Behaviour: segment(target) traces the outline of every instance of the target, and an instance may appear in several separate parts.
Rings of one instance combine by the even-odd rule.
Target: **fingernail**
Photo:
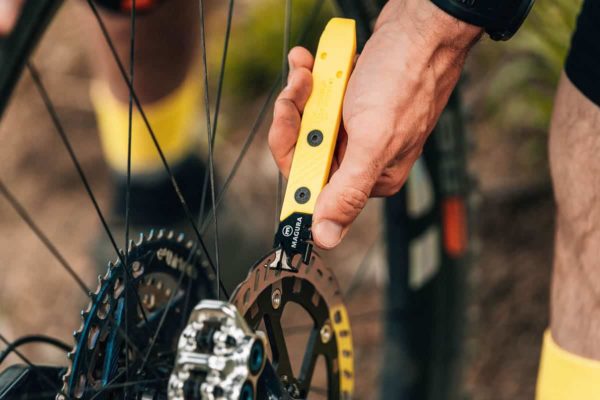
[[[313,228],[315,236],[317,237],[320,244],[327,248],[332,248],[336,246],[340,243],[342,234],[342,226],[339,224],[329,220],[323,220],[315,225]]]

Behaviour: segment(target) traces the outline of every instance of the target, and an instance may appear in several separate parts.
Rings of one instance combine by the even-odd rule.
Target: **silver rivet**
[[[328,343],[331,339],[332,333],[331,327],[328,322],[322,326],[322,327],[320,331],[321,340],[324,344]]]
[[[281,303],[281,293],[280,289],[275,289],[272,294],[271,301],[272,299],[272,305],[274,309],[278,309],[280,307]]]

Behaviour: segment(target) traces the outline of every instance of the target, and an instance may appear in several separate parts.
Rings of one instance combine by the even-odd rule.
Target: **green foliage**
[[[501,131],[531,131],[546,132],[550,118],[555,89],[558,82],[570,42],[570,38],[575,26],[576,17],[581,5],[581,0],[538,0],[531,14],[520,32],[510,42],[503,44],[487,43],[481,46],[477,56],[479,65],[483,69],[494,70],[491,77],[487,77],[486,99],[484,117],[492,119]]]
[[[282,58],[285,2],[281,0],[250,1],[242,12],[246,14],[237,19],[233,34],[226,72],[229,95],[240,101],[245,101],[267,90],[272,84],[282,69]],[[321,31],[333,13],[327,1],[307,31],[305,27],[314,9],[315,0],[294,0],[292,14],[291,45],[301,44],[314,52]],[[305,36],[299,43],[298,40],[301,36]]]

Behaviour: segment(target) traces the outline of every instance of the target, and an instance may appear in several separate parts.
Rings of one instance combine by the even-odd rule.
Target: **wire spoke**
[[[130,273],[126,267],[126,263],[123,255],[119,249],[105,217],[101,210],[97,200],[93,192],[79,160],[75,153],[54,105],[42,81],[38,71],[31,61],[27,61],[27,68],[47,110],[52,120],[53,124],[63,143],[93,205],[97,215],[100,220],[106,234],[110,241],[117,256],[126,268],[124,268],[130,279],[133,280]],[[143,306],[136,290],[135,293],[138,305]],[[146,314],[142,307],[142,314],[146,322],[148,322]]]
[[[96,393],[92,396],[90,400],[93,400],[99,397],[99,396],[112,388],[114,383],[115,382],[122,377],[125,373],[125,371],[120,371],[114,378],[109,381],[107,385],[102,388]]]
[[[245,139],[244,143],[237,158],[224,183],[217,197],[216,205],[217,211],[229,188],[232,181],[235,177],[245,157],[267,114],[268,108],[281,84],[282,74],[280,73],[275,79],[265,100],[261,107],[255,120]],[[320,12],[325,0],[315,0],[309,15],[305,22],[301,32],[293,43],[300,43],[305,40],[307,35]],[[212,216],[209,215],[203,222],[201,230],[204,234],[208,225],[211,221]]]
[[[132,143],[133,113],[133,105],[132,90],[129,90],[128,129],[127,160],[126,185],[125,212],[125,243],[124,248],[128,249],[130,229],[130,210],[131,180],[131,165]],[[129,78],[132,89],[134,84],[135,62],[135,45],[136,23],[136,0],[132,0],[132,6],[130,20],[130,69]],[[125,332],[128,336],[128,296],[125,296],[125,307],[124,311],[125,317]],[[129,381],[129,358],[126,353],[125,361],[126,375],[126,380]],[[127,271],[129,266],[128,259],[129,251],[125,251],[124,256],[124,270]],[[124,272],[124,283],[127,288],[128,282],[128,273]]]
[[[377,307],[376,309],[364,311],[349,315],[349,319],[351,320],[353,325],[359,323],[363,323],[378,319],[387,312],[401,310],[398,308],[388,308],[382,309]],[[305,324],[303,325],[296,325],[287,327],[283,330],[285,336],[293,336],[297,335],[304,334],[315,327],[311,324]]]
[[[75,271],[62,254],[51,241],[36,224],[31,216],[23,206],[8,189],[2,180],[0,180],[0,191],[4,197],[21,218],[29,227],[47,249],[55,258],[63,268],[74,280],[86,295],[88,295],[90,291],[81,278]]]
[[[86,0],[91,9],[98,23],[102,33],[116,63],[121,75],[129,89],[132,97],[147,130],[160,158],[166,173],[169,177],[171,184],[183,210],[205,255],[206,259],[214,273],[216,273],[216,269],[201,234],[197,224],[175,178],[171,168],[166,158],[158,141],[136,92],[128,78],[123,64],[115,49],[114,45],[102,18],[96,6],[92,0]],[[225,297],[228,297],[227,291],[222,282],[219,282],[220,290],[224,293]]]
[[[215,140],[217,131],[217,127],[220,114],[220,110],[224,81],[225,71],[230,39],[234,7],[234,0],[229,0],[226,25],[226,29],[223,47],[223,51],[221,61],[219,77],[216,96],[211,138],[211,145],[214,152]],[[206,170],[204,175],[202,193],[199,215],[198,216],[199,223],[201,224],[204,217],[205,205],[206,197],[208,192],[209,170]]]
[[[143,357],[141,365],[137,372],[142,372],[149,359],[151,352],[155,345],[162,328],[166,320],[167,315],[171,308],[177,293],[179,292],[182,283],[185,276],[185,269],[182,269],[175,288],[170,295],[158,325],[152,338],[150,344]],[[196,253],[197,248],[195,246],[190,250],[190,254],[188,256],[184,265],[190,264],[192,260]],[[190,292],[189,288],[186,293],[185,303],[188,303]],[[183,315],[185,315],[185,309]]]
[[[314,394],[326,397],[330,394],[329,393],[328,389],[320,387],[315,386],[311,386],[309,390],[309,391],[314,393]]]
[[[164,381],[166,381],[170,378],[165,377],[165,378],[150,379],[134,381],[129,381],[121,383],[110,384],[102,387],[101,391],[97,392],[90,400],[94,399],[99,397],[99,395],[111,390],[125,388],[138,385],[146,385]]]
[[[218,220],[216,212],[215,180],[213,140],[214,140],[213,131],[211,127],[211,123],[210,104],[208,70],[206,50],[206,36],[205,25],[204,4],[204,0],[199,0],[200,20],[200,39],[202,59],[202,68],[204,88],[204,97],[205,115],[207,130],[209,175],[210,181],[211,204],[214,232],[215,257],[217,284],[221,281],[220,277],[219,244]],[[217,299],[220,299],[220,292],[217,286]]]
[[[114,237],[102,212],[79,160],[76,155],[60,119],[45,87],[41,79],[37,69],[31,62],[27,62],[27,68],[47,110],[52,120],[53,124],[63,143],[67,151],[91,201],[117,256],[121,259],[120,253]]]
[[[220,191],[216,201],[215,208],[218,209],[222,202],[226,193],[237,173],[243,161],[267,114],[268,108],[276,92],[279,85],[279,81],[278,79],[272,87],[266,100],[265,100],[253,125],[246,137],[239,154],[234,163]],[[212,214],[205,219],[201,228],[204,233],[208,226],[212,221]]]
[[[289,71],[288,55],[290,44],[291,23],[292,13],[292,0],[286,0],[284,18],[283,36],[282,57],[281,82],[281,88],[282,90],[286,87]],[[276,232],[279,224],[281,209],[283,186],[283,175],[278,170],[277,177],[277,182],[275,204],[274,229]]]
[[[381,238],[381,231],[376,237],[376,238],[371,244],[362,258],[352,277],[348,288],[345,293],[346,302],[350,301],[355,296],[357,292],[364,280],[368,267],[370,267],[370,259],[375,253],[378,244]]]
[[[76,273],[70,264],[51,241],[41,230],[34,221],[32,217],[23,206],[6,187],[2,180],[0,180],[0,191],[5,198],[11,205],[24,222],[29,226],[32,231],[47,249],[74,280],[88,298],[92,300],[91,292],[80,277]],[[121,327],[118,327],[120,335],[122,335],[129,346],[137,353],[142,354],[133,343],[130,337],[123,332]],[[114,316],[110,315],[111,321],[114,322]]]

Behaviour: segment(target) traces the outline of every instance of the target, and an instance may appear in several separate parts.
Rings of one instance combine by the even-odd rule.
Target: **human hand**
[[[359,57],[347,88],[343,106],[343,127],[340,132],[330,180],[319,196],[315,208],[312,231],[316,244],[323,248],[333,248],[339,243],[370,197],[392,195],[399,191],[406,180],[412,166],[421,153],[425,141],[432,130],[458,79],[468,51],[480,35],[482,29],[456,20],[427,0],[391,0],[386,6],[379,17],[372,36]],[[290,72],[287,86],[280,95],[275,105],[273,122],[269,134],[269,142],[274,159],[284,175],[288,175],[301,122],[301,115],[312,88],[312,55],[305,49],[296,47],[289,54]]]
[[[4,36],[10,33],[14,27],[16,23],[20,13],[20,11],[24,3],[24,0],[0,0],[0,36]]]

